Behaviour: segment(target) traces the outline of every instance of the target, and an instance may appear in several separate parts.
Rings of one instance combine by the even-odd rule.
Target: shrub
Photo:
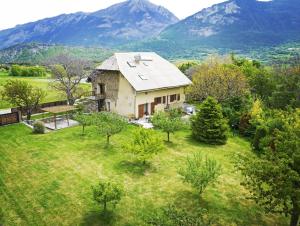
[[[252,143],[252,147],[255,151],[259,151],[261,148],[260,149],[261,138],[262,140],[265,136],[266,138],[267,132],[268,134],[268,129],[264,126],[260,126],[256,128],[256,130]]]
[[[94,199],[98,204],[103,205],[103,210],[106,211],[107,207],[107,203],[111,203],[115,206],[121,199],[123,191],[123,189],[121,185],[114,182],[108,181],[100,181],[97,186],[92,187],[93,191],[93,195]]]
[[[156,135],[155,131],[146,129],[140,128],[133,134],[133,140],[129,145],[125,147],[126,151],[127,151],[135,155],[139,161],[142,161],[144,165],[145,164],[147,159],[149,159],[154,155],[156,154],[164,148],[162,140]]]
[[[187,157],[186,164],[187,165],[183,168],[179,169],[178,173],[183,177],[183,181],[186,182],[190,183],[199,193],[201,195],[205,189],[209,184],[213,184],[217,179],[220,174],[221,170],[221,166],[214,160],[210,159],[206,156],[204,159],[201,153],[196,153],[191,157]]]
[[[9,75],[12,76],[32,77],[42,77],[46,76],[47,73],[45,68],[40,66],[26,66],[16,65],[12,65],[10,71]]]
[[[36,121],[33,125],[33,133],[38,134],[44,134],[45,132],[45,126],[43,122],[41,121]]]
[[[227,140],[227,136],[228,128],[227,121],[223,118],[222,109],[215,99],[209,96],[201,105],[199,111],[195,117],[193,117],[191,123],[193,136],[195,139],[208,144],[225,144]]]

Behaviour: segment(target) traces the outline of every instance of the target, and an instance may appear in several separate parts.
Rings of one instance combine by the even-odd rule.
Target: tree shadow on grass
[[[144,176],[147,171],[152,170],[151,165],[149,162],[147,162],[144,164],[140,161],[131,161],[125,160],[120,162],[115,165],[115,169],[119,170],[119,171],[128,173],[139,176]]]
[[[92,211],[88,213],[84,216],[83,221],[80,225],[85,226],[92,226],[107,225],[105,226],[113,225],[115,221],[115,217],[116,217],[115,213],[112,211],[106,210],[108,211]]]
[[[203,208],[207,208],[208,202],[201,196],[196,192],[187,190],[180,190],[175,194],[174,203],[176,205],[183,207],[187,209],[194,208],[199,208],[199,207]]]

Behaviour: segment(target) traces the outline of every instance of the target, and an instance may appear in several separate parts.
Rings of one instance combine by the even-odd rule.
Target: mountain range
[[[230,0],[213,6],[203,10],[175,24],[168,27],[157,37],[139,46],[146,46],[156,50],[185,51],[189,49],[206,48],[210,48],[229,50],[244,50],[248,51],[255,48],[278,45],[287,42],[296,41],[300,41],[300,0],[278,0],[268,1],[246,0]],[[168,49],[163,47],[168,45]]]
[[[90,13],[82,13],[66,14],[18,26],[0,32],[0,49],[5,47],[7,57],[10,50],[20,49],[19,43],[24,48],[28,48],[28,45],[22,43],[38,42],[47,44],[55,44],[71,46],[102,47],[111,48],[126,51],[130,50],[139,51],[155,51],[169,58],[197,58],[214,52],[225,53],[231,52],[246,53],[253,51],[259,52],[260,48],[266,48],[300,42],[300,0],[275,0],[269,1],[247,0],[229,0],[202,10],[195,14],[181,20],[165,8],[156,5],[147,0],[128,0],[105,9]]]
[[[37,42],[51,44],[60,44],[78,46],[107,46],[118,45],[155,36],[159,34],[167,26],[178,22],[178,18],[166,9],[161,6],[154,5],[149,0],[129,0],[92,13],[77,12],[77,13],[60,15],[52,18],[48,18],[27,24],[17,26],[13,28],[0,31],[0,48],[3,48],[22,43]]]

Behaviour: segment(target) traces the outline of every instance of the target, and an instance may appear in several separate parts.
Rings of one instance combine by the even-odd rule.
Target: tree
[[[226,121],[223,117],[221,107],[214,98],[208,97],[201,105],[198,113],[191,119],[192,133],[194,138],[199,141],[210,144],[225,144],[227,140],[227,136],[228,126]]]
[[[199,101],[203,101],[209,96],[213,97],[220,102],[222,102],[230,98],[246,95],[249,91],[247,79],[239,67],[235,65],[230,62],[223,63],[218,60],[213,60],[204,63],[199,66],[196,71],[193,75],[193,83],[188,90],[189,97],[193,100]]]
[[[76,99],[77,99],[83,94],[83,90],[80,87],[80,83],[86,76],[86,70],[89,66],[88,63],[79,59],[73,58],[68,55],[59,55],[51,60],[49,63],[49,67],[51,70],[53,75],[54,81],[50,83],[51,87],[52,87],[58,91],[65,93],[69,104],[73,105]]]
[[[123,189],[121,185],[114,182],[102,180],[97,184],[99,185],[92,187],[93,191],[93,197],[96,202],[100,205],[103,205],[103,210],[106,211],[107,209],[107,205],[108,203],[112,203],[115,206],[121,199],[123,191]]]
[[[102,134],[106,135],[107,139],[107,145],[109,145],[110,141],[110,137],[116,134],[121,132],[126,126],[127,124],[126,120],[122,117],[114,113],[106,112],[101,112],[93,115],[95,124],[100,134]]]
[[[191,157],[187,157],[186,164],[187,165],[183,168],[179,169],[178,173],[183,177],[183,181],[191,184],[198,192],[201,195],[209,184],[213,184],[217,179],[220,174],[221,170],[221,167],[215,160],[211,159],[209,159],[206,155],[203,159],[203,155],[200,153],[196,153]]]
[[[160,129],[164,132],[167,133],[167,141],[170,142],[170,134],[180,130],[184,127],[184,123],[181,118],[178,114],[175,113],[176,109],[175,109],[168,112],[159,112],[155,113],[151,120],[151,121],[155,128],[156,127]]]
[[[8,80],[3,89],[2,94],[3,99],[9,102],[13,105],[20,107],[25,108],[25,109],[27,113],[27,120],[30,120],[32,113],[33,110],[37,108],[37,107],[44,98],[46,94],[42,89],[34,87],[27,82],[26,81],[18,80]]]
[[[143,162],[143,164],[145,164],[147,159],[151,158],[152,156],[156,154],[164,148],[161,139],[154,133],[156,132],[152,130],[148,130],[141,128],[137,130],[136,130],[133,137],[133,141],[128,145],[125,147],[127,151],[137,156],[137,158]]]
[[[268,100],[268,105],[273,108],[282,109],[286,109],[289,105],[289,107],[298,108],[300,107],[300,62],[298,62],[298,65],[289,68],[277,69],[274,77],[276,86],[272,93],[272,94]]]
[[[92,116],[87,114],[79,113],[75,115],[74,119],[79,122],[79,123],[82,127],[82,135],[84,135],[85,129],[85,127],[92,125]]]
[[[290,226],[297,226],[299,221],[300,211],[300,116],[299,118],[300,112],[286,113],[283,127],[280,126],[273,130],[268,129],[268,134],[264,137],[265,142],[260,143],[260,147],[264,153],[257,156],[253,155],[238,155],[235,161],[236,168],[241,171],[241,172],[244,177],[243,185],[250,190],[252,199],[256,201],[259,205],[263,207],[266,212],[273,213],[282,213],[291,216]]]

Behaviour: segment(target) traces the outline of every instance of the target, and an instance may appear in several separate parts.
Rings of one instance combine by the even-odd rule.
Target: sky
[[[71,13],[80,11],[87,12],[93,12],[107,7],[116,3],[124,1],[125,0],[0,0],[0,30],[10,28],[16,26],[17,24],[21,24],[34,21],[48,17],[56,16],[60,14],[67,13]],[[225,0],[151,0],[151,2],[156,4],[161,5],[168,9],[173,13],[179,18],[182,19],[216,3],[222,2]]]

